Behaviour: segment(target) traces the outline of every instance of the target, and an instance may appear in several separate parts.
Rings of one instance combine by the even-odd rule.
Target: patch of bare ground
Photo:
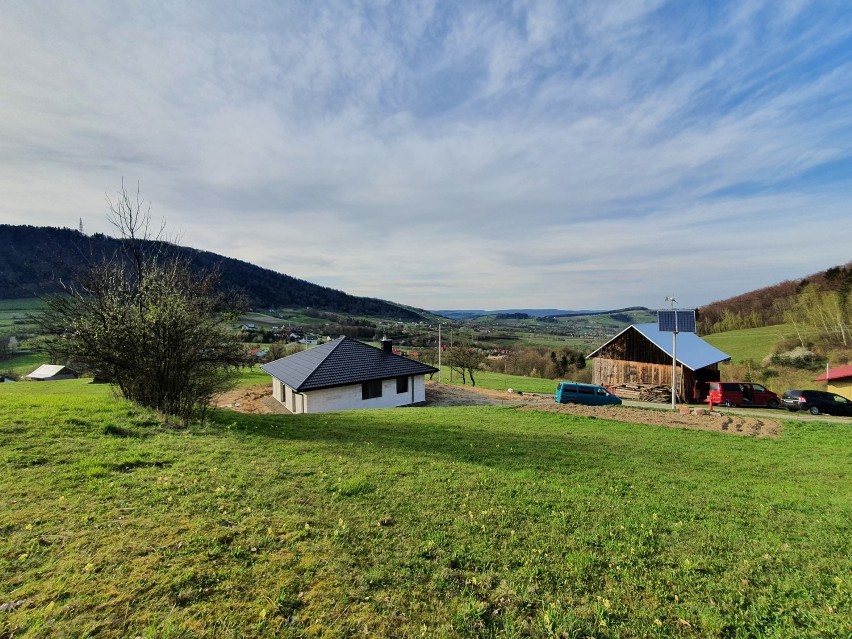
[[[702,414],[691,412],[685,414],[664,409],[638,408],[623,406],[589,406],[556,404],[552,399],[546,403],[524,405],[523,410],[537,410],[586,416],[610,420],[670,427],[720,432],[737,435],[772,437],[779,437],[781,429],[780,421],[737,415],[724,415],[716,411]]]
[[[239,412],[259,414],[271,414],[276,412],[270,404],[269,399],[278,404],[271,395],[271,384],[261,384],[248,387],[240,388],[228,391],[217,397],[214,402],[214,406],[218,408],[225,408]]]
[[[776,420],[714,412],[707,414],[681,413],[663,409],[639,408],[624,406],[585,406],[573,404],[556,404],[551,395],[523,394],[427,381],[426,386],[426,406],[512,405],[521,410],[534,410],[568,414],[609,420],[669,427],[711,431],[745,436],[778,437],[781,432],[781,423]],[[270,385],[264,384],[227,392],[217,398],[215,406],[246,413],[267,414],[288,412],[271,395]]]
[[[440,406],[481,405],[485,404],[500,405],[519,405],[519,410],[534,410],[568,414],[624,422],[719,432],[737,435],[769,437],[778,437],[781,432],[781,424],[776,420],[737,415],[724,415],[716,411],[705,414],[683,414],[664,409],[630,407],[626,406],[586,406],[574,404],[556,404],[551,395],[522,394],[426,382],[427,405]]]

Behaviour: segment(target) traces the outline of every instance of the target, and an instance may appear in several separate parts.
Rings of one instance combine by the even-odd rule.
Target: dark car
[[[797,390],[793,389],[785,392],[782,397],[782,405],[791,411],[805,410],[814,415],[823,413],[838,416],[852,416],[852,401],[839,395],[827,391],[809,390]]]

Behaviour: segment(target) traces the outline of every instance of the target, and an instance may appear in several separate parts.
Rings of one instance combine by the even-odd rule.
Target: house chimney
[[[384,336],[381,341],[382,352],[390,354],[392,353],[392,348],[393,344],[392,340]]]

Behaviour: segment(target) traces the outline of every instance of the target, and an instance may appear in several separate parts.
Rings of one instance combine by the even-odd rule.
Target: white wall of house
[[[386,408],[408,405],[414,403],[425,401],[425,375],[408,376],[408,390],[398,394],[396,378],[382,380],[382,396],[363,400],[361,383],[300,393],[283,384],[279,380],[273,379],[273,396],[284,404],[291,413],[318,413],[353,409]],[[281,385],[283,392],[283,402],[276,394],[276,383]]]

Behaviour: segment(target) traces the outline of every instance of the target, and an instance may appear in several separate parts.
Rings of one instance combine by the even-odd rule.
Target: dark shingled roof
[[[399,355],[384,352],[365,343],[345,337],[341,337],[316,347],[261,365],[262,370],[299,392],[352,384],[373,380],[435,373],[438,369]]]

